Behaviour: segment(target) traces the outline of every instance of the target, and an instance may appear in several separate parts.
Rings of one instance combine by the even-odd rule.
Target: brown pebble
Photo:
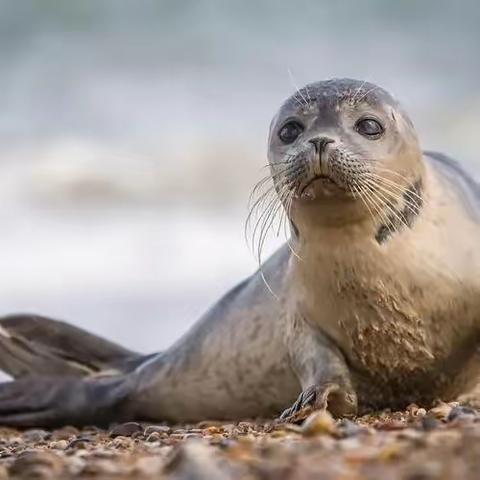
[[[205,443],[198,440],[192,440],[179,444],[171,454],[165,466],[165,472],[175,478],[183,479],[210,480],[223,480],[233,478],[225,461],[220,462],[219,455],[217,449]],[[238,479],[244,477],[234,477]]]
[[[218,421],[203,421],[199,423],[198,422],[197,427],[200,429],[205,429],[211,427],[222,428],[222,423]]]
[[[79,472],[81,476],[91,476],[95,475],[97,476],[102,475],[106,475],[110,476],[120,473],[120,465],[115,462],[111,460],[103,459],[93,459],[86,463],[83,469]]]
[[[391,422],[380,423],[375,427],[379,430],[386,431],[391,431],[402,430],[406,428],[407,424],[403,422],[399,421],[389,421]]]
[[[434,417],[442,420],[447,418],[451,411],[452,407],[444,403],[440,403],[439,405],[429,410],[429,414]]]
[[[216,426],[211,426],[204,429],[203,432],[204,435],[211,435],[218,434],[222,432],[222,429]]]
[[[68,447],[68,443],[69,444],[67,440],[58,440],[60,441],[53,442],[52,447],[57,450],[64,450]]]
[[[126,437],[118,436],[119,437],[115,437],[113,441],[113,445],[117,448],[127,448],[131,446],[132,445],[132,441],[130,438]]]
[[[79,434],[79,430],[76,428],[72,426],[67,426],[60,429],[54,430],[52,433],[52,439],[57,440],[68,440],[72,438],[70,437],[75,437]]]
[[[301,428],[302,434],[307,437],[314,436],[321,434],[329,434],[335,432],[335,422],[331,414],[326,409],[321,411],[316,411],[309,415],[309,416],[303,423]]]
[[[62,460],[55,454],[48,452],[25,452],[17,457],[17,458],[12,464],[9,469],[9,475],[26,478],[27,477],[41,479],[48,479],[52,477],[57,476],[62,472],[63,468]]]
[[[109,437],[114,438],[120,436],[124,437],[128,437],[132,436],[135,432],[142,432],[143,430],[139,424],[135,422],[129,422],[117,426],[110,432]]]

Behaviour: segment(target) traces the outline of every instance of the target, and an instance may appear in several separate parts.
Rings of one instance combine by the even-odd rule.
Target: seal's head
[[[402,210],[405,206],[405,191],[410,200],[417,199],[417,192],[408,194],[409,189],[419,189],[423,170],[422,152],[412,123],[397,101],[385,90],[371,83],[348,79],[333,79],[308,85],[287,99],[275,116],[270,127],[268,158],[276,189],[283,203],[298,216],[306,212],[316,211],[315,219],[319,222],[349,222],[358,221],[367,216],[375,221],[375,217],[382,217],[388,209]]]

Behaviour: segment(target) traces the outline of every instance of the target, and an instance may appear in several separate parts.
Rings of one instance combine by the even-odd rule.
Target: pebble
[[[72,438],[70,437],[75,437],[79,435],[79,430],[76,428],[72,426],[67,426],[60,429],[54,430],[52,433],[52,439],[59,440],[68,440]]]
[[[220,462],[217,449],[197,440],[191,440],[183,443],[176,447],[172,453],[165,466],[164,471],[172,477],[177,479],[214,480],[225,480],[233,478],[225,467],[225,462]]]
[[[32,430],[27,430],[23,433],[22,437],[25,441],[29,442],[33,442],[37,443],[37,442],[49,440],[52,436],[52,434],[51,433],[44,430],[34,429],[30,429]]]
[[[67,449],[85,449],[87,444],[87,443],[91,442],[93,438],[90,436],[80,436],[70,441],[70,442],[67,447]]]
[[[155,432],[150,433],[146,439],[147,442],[157,442],[161,440],[162,438],[161,434],[159,432],[153,431]]]
[[[356,436],[361,432],[362,428],[357,424],[347,419],[342,419],[338,424],[336,434],[337,438],[348,438]]]
[[[164,437],[164,436],[168,436],[172,431],[171,427],[165,426],[158,426],[152,425],[145,428],[144,433],[145,437],[147,437],[152,433],[157,433]]]
[[[25,452],[17,457],[8,470],[10,475],[25,478],[48,479],[52,477],[57,476],[63,471],[63,465],[61,459],[55,454],[47,452]]]
[[[437,429],[441,424],[441,423],[437,418],[430,416],[423,416],[421,419],[421,427],[426,431],[431,431]]]
[[[452,409],[452,407],[444,403],[442,403],[437,406],[431,409],[430,408],[429,414],[434,417],[441,420],[446,419],[449,415]]]
[[[330,434],[334,432],[336,427],[335,422],[331,414],[326,410],[316,411],[309,415],[302,425],[301,430],[302,435],[308,437],[315,436],[321,434]]]
[[[66,450],[66,449],[68,446],[69,442],[66,440],[58,440],[60,441],[53,442],[52,447],[57,450]]]
[[[469,417],[472,418],[477,416],[478,415],[476,410],[470,407],[466,406],[454,406],[450,411],[447,417],[447,421],[452,421],[457,419],[458,418],[465,418]]]
[[[129,422],[117,426],[110,432],[109,437],[113,438],[121,436],[124,437],[131,437],[135,433],[139,432],[143,432],[143,430],[139,423],[133,422]]]

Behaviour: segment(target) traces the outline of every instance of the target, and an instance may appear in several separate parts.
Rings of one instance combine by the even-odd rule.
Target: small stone
[[[92,437],[88,436],[80,436],[82,437],[78,437],[70,442],[67,447],[67,449],[85,449],[87,444],[88,443],[92,441]]]
[[[60,440],[52,443],[52,445],[54,449],[59,450],[65,450],[68,446],[69,442],[66,440]]]
[[[408,405],[406,409],[407,412],[412,416],[416,416],[417,412],[419,409],[418,405],[411,403],[413,404]]]
[[[450,413],[452,407],[444,403],[440,403],[439,405],[431,409],[430,408],[429,414],[434,417],[441,420],[446,419]]]
[[[9,472],[10,475],[25,478],[48,479],[60,475],[63,469],[63,465],[61,459],[55,454],[48,452],[25,452],[17,457],[10,467]]]
[[[422,427],[424,431],[431,431],[437,429],[441,424],[441,423],[437,418],[430,416],[423,416],[421,419],[421,427]]]
[[[423,408],[419,408],[416,412],[415,416],[419,417],[424,416],[427,414],[426,410]]]
[[[72,426],[68,426],[57,430],[52,431],[52,438],[56,440],[69,440],[72,438],[70,437],[75,437],[79,435],[79,430],[76,428]]]
[[[117,436],[119,437],[115,437],[113,441],[113,445],[117,448],[127,448],[131,446],[132,445],[132,441],[130,438],[121,436]]]
[[[203,432],[204,435],[212,435],[221,433],[222,429],[216,426],[211,426],[204,429]]]
[[[150,433],[147,438],[146,441],[149,442],[156,442],[160,441],[162,437],[160,433],[155,431],[151,433]]]
[[[145,437],[148,437],[150,434],[155,432],[160,434],[163,437],[168,436],[172,431],[170,427],[166,426],[155,426],[154,425],[146,427],[144,433]]]
[[[115,475],[119,473],[119,465],[115,462],[111,460],[103,459],[93,459],[86,463],[83,469],[79,472],[81,477],[82,476],[86,477],[91,476],[99,476],[103,475],[107,476],[111,476]]]
[[[35,429],[31,429],[24,432],[22,436],[23,440],[27,442],[37,443],[38,442],[48,440],[52,435],[51,433],[44,430]]]
[[[329,434],[335,432],[335,422],[331,414],[326,410],[313,412],[303,423],[302,426],[302,434],[307,437],[315,436],[321,434]]]
[[[221,462],[219,456],[217,449],[198,440],[191,440],[181,444],[173,450],[165,466],[165,473],[173,478],[204,480],[222,480],[234,477],[226,467],[230,466],[225,461]],[[237,478],[244,478],[246,475],[240,476]]]
[[[112,439],[120,436],[125,437],[131,437],[134,433],[138,432],[142,432],[143,430],[139,424],[135,422],[128,422],[117,426],[111,431],[109,435]]]
[[[197,427],[200,429],[205,429],[211,427],[222,428],[222,423],[218,421],[203,421],[199,423],[198,422]]]
[[[137,475],[141,478],[146,477],[151,477],[158,478],[164,463],[163,457],[155,456],[150,456],[148,457],[142,457],[138,459],[132,472],[133,476]]]
[[[356,436],[360,433],[362,429],[359,425],[347,419],[341,419],[337,426],[337,430],[336,435],[339,438],[348,438]]]
[[[389,421],[387,422],[378,424],[376,427],[378,430],[385,431],[391,431],[402,430],[406,428],[407,428],[407,424],[405,422],[399,421]]]
[[[199,438],[203,438],[203,435],[200,433],[188,433],[183,437],[186,439]]]
[[[477,416],[477,411],[474,409],[470,407],[466,406],[454,406],[451,410],[449,414],[448,413],[447,421],[452,421],[458,418],[468,418],[468,417],[472,418]]]

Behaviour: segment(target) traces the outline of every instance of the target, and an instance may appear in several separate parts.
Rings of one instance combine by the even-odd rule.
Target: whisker
[[[389,205],[388,200],[382,193],[376,190],[370,190],[370,192],[373,196],[379,200],[380,204],[388,210],[392,215],[396,217],[399,222],[406,228],[408,228],[408,225],[405,219],[402,215],[397,212]],[[366,183],[371,186],[375,186],[367,181]]]
[[[406,188],[389,179],[383,177],[379,175],[372,172],[370,172],[369,175],[382,182],[391,186],[399,191],[404,194],[414,196],[423,203],[428,204],[428,203],[425,198],[414,191],[412,190],[408,190],[407,192]],[[410,182],[404,176],[403,178],[408,182]],[[389,173],[397,173],[393,171]]]
[[[416,203],[417,201],[411,198],[406,198],[403,196],[406,195],[405,191],[402,192],[405,195],[402,195],[387,188],[388,186],[381,183],[382,178],[378,179],[367,174],[363,177],[365,181],[369,181],[371,186],[377,189],[381,190],[390,196],[394,199],[400,202],[404,202],[406,206],[416,213],[420,213],[421,210],[419,205]]]
[[[355,99],[357,95],[361,90],[363,87],[367,82],[367,80],[365,80],[356,91],[354,95],[349,103],[351,104],[349,105],[354,105]]]
[[[305,107],[308,107],[308,103],[305,97],[302,93],[300,89],[298,87],[296,83],[290,68],[287,68],[287,70],[289,74],[292,85],[296,90],[305,103],[305,104],[301,106]]]
[[[364,95],[357,100],[357,103],[362,101],[367,96],[372,92],[380,88],[379,86],[375,86],[375,87],[366,92]]]

